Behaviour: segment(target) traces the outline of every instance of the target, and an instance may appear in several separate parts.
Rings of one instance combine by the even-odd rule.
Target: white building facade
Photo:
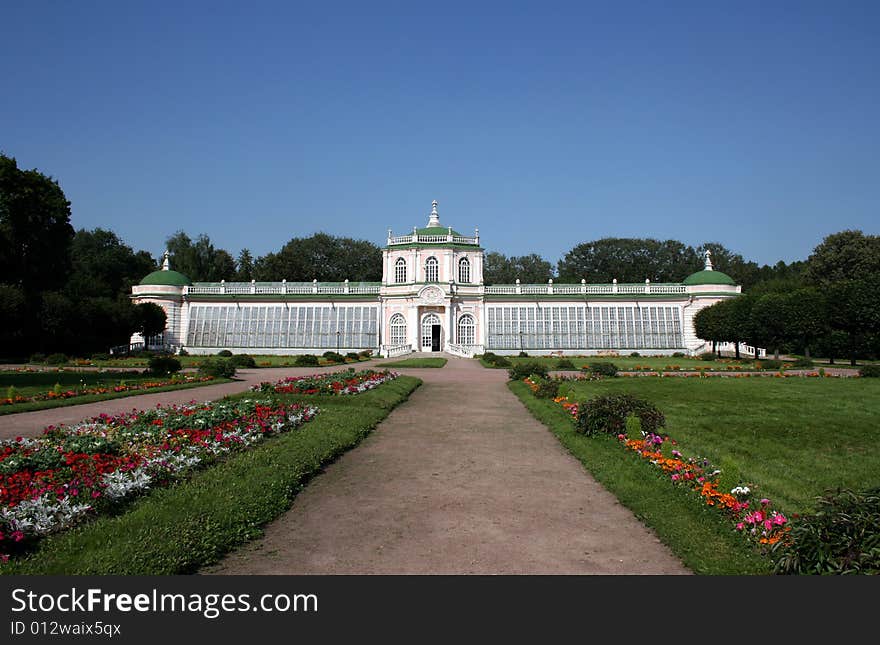
[[[383,279],[376,283],[328,283],[248,282],[191,283],[187,277],[171,269],[166,258],[161,270],[150,274],[131,290],[134,302],[152,302],[164,308],[169,319],[161,344],[193,354],[213,354],[223,349],[249,354],[295,354],[370,350],[388,357],[417,352],[446,352],[467,357],[486,352],[578,355],[639,353],[644,354],[700,353],[711,347],[694,333],[693,316],[700,309],[742,292],[729,276],[714,270],[707,254],[705,269],[686,278],[680,283],[588,284],[584,281],[574,284],[483,284],[484,253],[477,229],[471,238],[441,225],[435,200],[426,227],[396,237],[389,229],[383,253]]]

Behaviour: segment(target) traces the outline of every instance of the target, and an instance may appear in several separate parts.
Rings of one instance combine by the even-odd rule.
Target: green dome
[[[189,278],[181,273],[173,270],[159,270],[151,273],[145,277],[140,281],[140,285],[150,285],[173,286],[181,287],[190,285],[192,284]]]
[[[447,227],[430,227],[426,228],[417,228],[417,235],[440,235],[445,236],[449,234],[450,229]],[[452,230],[451,234],[454,236],[463,236],[458,231]]]
[[[682,283],[686,285],[736,285],[735,281],[729,276],[722,272],[714,270],[702,270],[688,276]]]

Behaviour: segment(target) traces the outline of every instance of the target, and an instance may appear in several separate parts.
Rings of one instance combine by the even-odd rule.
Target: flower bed
[[[118,385],[109,386],[62,388],[59,384],[47,392],[29,396],[16,395],[14,386],[8,389],[6,398],[0,398],[0,406],[42,401],[69,399],[81,396],[155,389],[156,388],[193,383],[200,383],[212,381],[216,377],[208,376],[192,376],[186,375],[165,380],[145,381],[133,383],[127,383],[123,380]]]
[[[43,536],[64,529],[91,515],[114,510],[122,500],[153,487],[166,485],[198,466],[206,465],[229,452],[249,447],[269,436],[290,431],[313,418],[318,411],[312,406],[281,404],[268,400],[245,399],[231,402],[213,402],[165,407],[114,416],[101,415],[72,426],[47,427],[41,437],[34,439],[19,438],[0,442],[0,559],[7,560],[10,552],[20,551]]]
[[[382,371],[366,370],[359,372],[350,371],[294,377],[287,377],[274,383],[264,382],[252,387],[252,391],[273,392],[283,394],[326,394],[337,395],[358,394],[375,388],[398,377],[397,373],[386,370]]]
[[[752,493],[754,486],[738,485],[728,493],[719,491],[721,470],[713,466],[707,459],[700,457],[685,457],[676,447],[677,443],[667,435],[651,433],[642,433],[642,438],[633,438],[624,434],[617,435],[618,442],[626,449],[632,451],[658,468],[672,484],[687,487],[696,492],[705,503],[725,513],[734,524],[736,530],[741,532],[749,539],[764,547],[768,547],[787,538],[790,531],[788,518],[781,512],[772,508],[770,500],[765,498],[756,501]],[[577,418],[585,404],[569,400],[567,396],[557,396],[552,401],[564,408],[573,420]],[[534,393],[539,385],[530,376],[523,380]]]

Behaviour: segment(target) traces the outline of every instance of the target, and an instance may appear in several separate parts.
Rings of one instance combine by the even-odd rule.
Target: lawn
[[[148,368],[149,358],[143,357],[120,357],[107,360],[70,359],[66,365],[68,367],[87,367],[124,368]],[[281,367],[294,366],[298,355],[263,355],[249,354],[255,361],[257,367]],[[183,369],[197,367],[207,358],[217,358],[213,355],[177,355],[174,357],[181,361]],[[320,366],[335,365],[343,365],[343,363],[331,363],[318,354]],[[369,360],[373,357],[363,357],[356,361],[346,358],[346,365]],[[42,365],[35,363],[31,365]]]
[[[668,433],[679,442],[682,453],[707,457],[721,469],[727,482],[736,485],[735,479],[757,486],[760,494],[770,498],[788,513],[812,510],[814,499],[828,489],[847,487],[859,489],[880,485],[880,444],[877,440],[877,429],[880,418],[880,379],[677,379],[617,379],[577,383],[572,399],[584,400],[608,392],[628,392],[653,402],[666,414]]]
[[[587,357],[567,356],[562,358],[545,356],[531,356],[527,357],[511,356],[504,356],[513,363],[539,363],[551,370],[556,370],[560,360],[569,360],[577,370],[591,363],[597,362],[604,363],[612,363],[622,370],[630,370],[638,366],[649,367],[653,370],[664,370],[676,366],[684,371],[699,368],[718,371],[728,371],[728,367],[734,367],[744,370],[751,370],[755,369],[754,361],[745,359],[738,361],[731,359],[723,359],[715,361],[705,361],[692,357],[674,357],[670,356],[654,357],[643,356],[639,357],[622,356],[618,357],[607,357],[593,356]],[[496,366],[480,358],[481,365],[488,368],[495,368]]]
[[[277,436],[201,471],[179,484],[153,491],[127,505],[121,515],[100,517],[70,530],[45,538],[31,556],[9,562],[0,569],[3,574],[126,575],[167,575],[189,573],[214,562],[238,545],[261,535],[263,526],[287,510],[296,495],[321,468],[358,443],[421,383],[418,379],[402,376],[378,388],[356,396],[326,396],[278,395],[279,401],[315,404],[322,411],[300,429]],[[247,397],[250,393],[231,398]]]
[[[654,402],[666,415],[667,430],[685,456],[705,456],[722,470],[722,486],[749,485],[759,497],[766,497],[788,515],[815,510],[815,498],[828,488],[847,487],[863,490],[880,484],[880,452],[875,431],[880,413],[880,381],[873,379],[617,379],[577,382],[569,398],[583,401],[600,394],[627,392]],[[609,490],[651,528],[694,572],[709,574],[740,574],[769,573],[772,569],[772,558],[760,555],[733,527],[729,520],[683,486],[674,486],[657,469],[624,449],[613,436],[586,437],[575,432],[570,415],[550,399],[537,399],[523,382],[511,382],[510,387],[576,458]]]
[[[441,368],[445,366],[447,362],[447,358],[429,357],[424,358],[412,358],[396,361],[378,364],[377,367],[388,368]]]
[[[0,405],[0,415],[83,404],[142,394],[192,388],[228,382],[232,379],[217,378],[207,381],[175,383],[167,376],[159,377],[135,371],[127,372],[63,371],[38,372],[3,371],[0,375],[0,397],[6,400],[10,393],[10,387],[14,387],[14,396],[26,398],[45,395],[49,392],[59,391],[63,394],[57,398]],[[112,389],[119,386],[142,387],[147,384],[154,384],[158,386],[145,389],[133,389],[117,392]],[[96,388],[109,388],[110,391],[102,393],[87,393],[70,396],[63,393],[77,393]]]

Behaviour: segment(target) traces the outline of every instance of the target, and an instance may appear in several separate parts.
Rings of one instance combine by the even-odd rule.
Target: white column
[[[421,334],[419,317],[418,316],[418,307],[412,302],[407,317],[408,321],[407,328],[408,328],[407,335],[416,351],[421,351],[420,341],[421,342],[420,334]]]

